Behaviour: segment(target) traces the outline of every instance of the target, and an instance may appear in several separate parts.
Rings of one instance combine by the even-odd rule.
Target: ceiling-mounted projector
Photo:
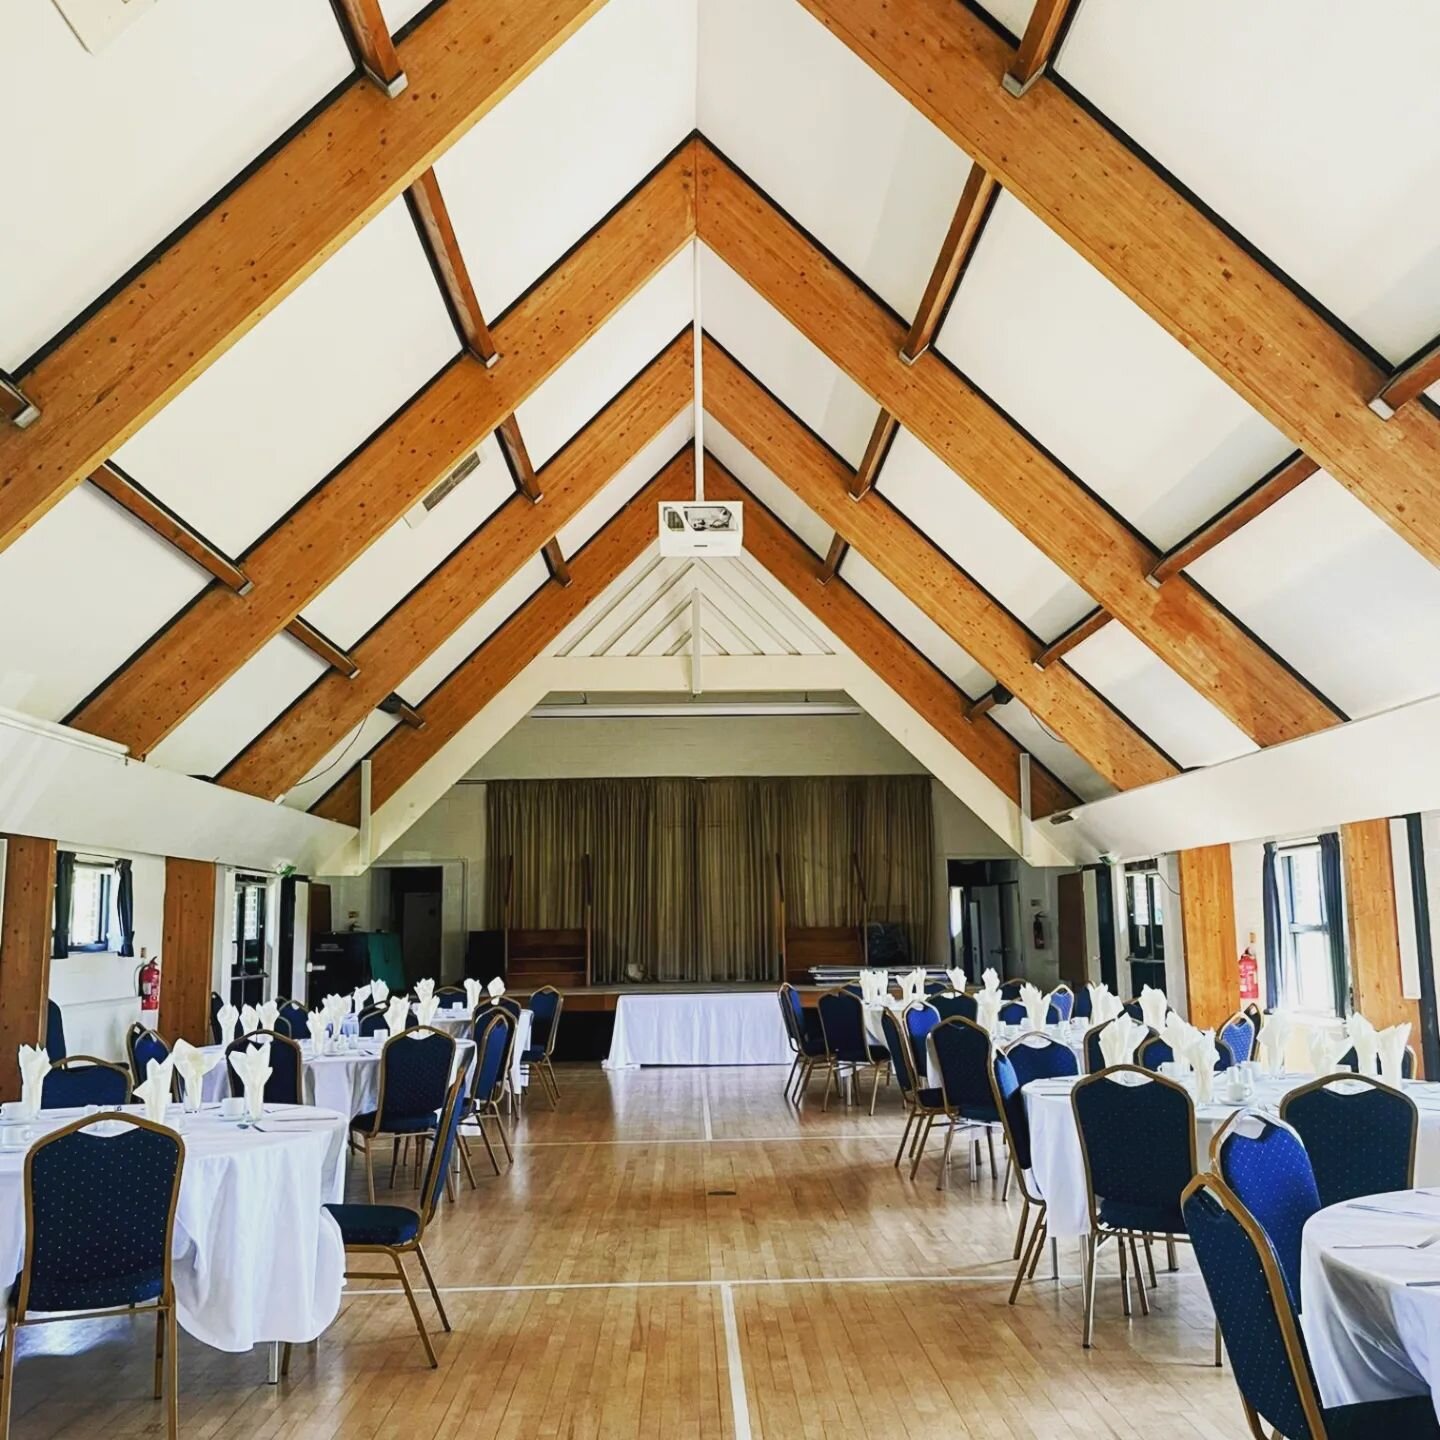
[[[720,503],[698,501],[694,502],[660,502],[659,543],[661,554],[667,556],[736,556],[741,553],[743,542],[742,505],[735,502]]]

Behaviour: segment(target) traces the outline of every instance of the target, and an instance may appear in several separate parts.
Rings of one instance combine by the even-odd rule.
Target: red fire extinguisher
[[[146,959],[146,951],[142,948],[140,953],[142,962],[137,971],[137,987],[141,1002],[141,1012],[158,1012],[160,992],[160,968],[157,959]]]
[[[1239,958],[1240,999],[1242,1003],[1259,1001],[1258,971],[1258,963],[1255,951],[1255,935],[1252,931],[1249,935],[1249,942]]]

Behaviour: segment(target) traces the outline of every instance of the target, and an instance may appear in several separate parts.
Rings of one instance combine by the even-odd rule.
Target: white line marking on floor
[[[732,1288],[728,1281],[720,1284],[721,1305],[726,1339],[726,1352],[735,1440],[751,1440],[751,1429],[740,1342]]]
[[[701,1091],[704,1140],[708,1142],[714,1140],[708,1085],[704,1072],[701,1071]]]
[[[791,1142],[874,1143],[882,1142],[892,1146],[900,1137],[900,1131],[891,1134],[851,1135],[812,1134],[808,1135],[783,1135],[752,1137],[706,1137],[603,1140],[528,1141],[512,1139],[512,1144],[522,1148],[558,1148],[592,1146],[635,1146],[724,1144],[765,1144]]]

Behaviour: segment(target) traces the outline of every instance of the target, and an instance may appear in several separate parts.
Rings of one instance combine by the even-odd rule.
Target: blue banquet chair
[[[928,1002],[934,1009],[942,1021],[954,1018],[962,1018],[972,1021],[978,1020],[978,1003],[975,997],[970,994],[958,994],[933,996]]]
[[[1162,1064],[1173,1063],[1175,1059],[1173,1048],[1162,1038],[1153,1033],[1136,1048],[1135,1061],[1141,1068],[1158,1072]]]
[[[1375,1080],[1346,1073],[1322,1077],[1289,1093],[1281,1103],[1280,1118],[1293,1127],[1309,1156],[1321,1203],[1325,1207],[1370,1195],[1412,1188],[1419,1122],[1416,1104],[1406,1095]]]
[[[1090,1221],[1083,1252],[1085,1293],[1082,1340],[1085,1349],[1092,1346],[1098,1261],[1101,1247],[1109,1240],[1117,1241],[1124,1313],[1131,1315],[1129,1271],[1133,1264],[1143,1315],[1150,1309],[1136,1242],[1162,1235],[1168,1240],[1186,1234],[1179,1198],[1197,1170],[1194,1104],[1185,1088],[1135,1065],[1119,1065],[1080,1079],[1071,1097],[1084,1165]]]
[[[1079,1074],[1079,1061],[1067,1044],[1037,1032],[1030,1032],[1014,1040],[1004,1052],[1012,1066],[1021,1089],[1034,1080],[1074,1077]],[[1007,1165],[1006,1181],[1002,1193],[1002,1202],[1008,1198],[1011,1175],[1011,1166]],[[1014,1153],[1012,1148],[1011,1159],[1013,1164]],[[1027,1145],[1028,1151],[1028,1125],[1027,1121]],[[1015,1257],[1019,1258],[1018,1248]]]
[[[1291,1440],[1436,1440],[1440,1433],[1430,1394],[1326,1408],[1321,1404],[1296,1309],[1274,1251],[1262,1227],[1220,1178],[1209,1173],[1193,1178],[1181,1201],[1185,1224],[1228,1352],[1250,1434],[1263,1437],[1266,1426]]]
[[[838,1082],[842,1067],[847,1067],[853,1076],[861,1066],[871,1066],[873,1077],[870,1111],[873,1115],[881,1075],[889,1075],[890,1057],[887,1047],[869,1043],[865,1024],[863,1003],[859,997],[842,988],[820,994],[817,1004],[821,1028],[825,1040],[827,1077],[822,1109],[828,1109],[828,1098],[832,1082]]]
[[[887,1008],[881,1013],[881,1022],[891,1060],[891,1066],[907,1110],[907,1116],[893,1166],[898,1169],[909,1143],[912,1157],[912,1179],[918,1165],[924,1139],[935,1119],[945,1116],[943,1091],[926,1085],[926,1073],[918,1067],[915,1046],[916,1035],[911,1026],[912,1015],[925,1028],[920,1037],[921,1047],[925,1044],[924,1035],[939,1022],[927,1005],[909,1006],[901,1018]]]
[[[1050,1004],[1046,1022],[1052,1024],[1069,1022],[1075,1013],[1076,996],[1069,986],[1062,982],[1049,995]]]
[[[105,1112],[79,1120],[37,1141],[25,1156],[23,1192],[27,1223],[22,1266],[8,1290],[0,1381],[0,1435],[9,1435],[17,1333],[23,1326],[75,1319],[156,1313],[154,1395],[167,1395],[167,1436],[172,1440],[178,1435],[178,1334],[171,1268],[175,1216],[185,1151],[182,1139],[172,1131],[127,1113]],[[93,1133],[94,1127],[115,1121],[126,1127],[114,1136]]]
[[[67,1054],[62,1012],[58,1004],[52,1000],[47,1000],[47,1017],[45,1047],[48,1058],[53,1062],[65,1059]]]
[[[903,1028],[909,1039],[912,1067],[920,1080],[926,1079],[929,1071],[928,1037],[930,1033],[941,1021],[940,1015],[930,1003],[914,1002],[903,1011]]]
[[[349,1126],[352,1144],[358,1141],[365,1157],[368,1196],[374,1204],[373,1142],[383,1135],[390,1138],[392,1145],[391,1183],[393,1187],[402,1141],[418,1140],[417,1166],[423,1154],[425,1140],[435,1137],[455,1061],[456,1042],[451,1036],[435,1029],[408,1030],[387,1040],[380,1055],[378,1104],[375,1110],[354,1115]]]
[[[169,1056],[171,1050],[159,1034],[136,1021],[129,1027],[126,1037],[126,1051],[134,1084],[143,1083],[147,1076],[148,1062],[152,1059],[162,1064]]]
[[[778,997],[788,1042],[795,1057],[783,1090],[785,1097],[797,1103],[803,1095],[811,1074],[816,1065],[823,1063],[826,1053],[823,1035],[820,1031],[818,1015],[809,1015],[804,1009],[799,991],[786,981],[779,988]]]
[[[1301,1276],[1302,1234],[1305,1223],[1321,1208],[1320,1197],[1309,1155],[1294,1128],[1258,1110],[1243,1110],[1230,1117],[1212,1138],[1210,1152],[1212,1168],[1262,1229],[1274,1252],[1295,1309],[1301,1309]]]
[[[292,999],[284,999],[279,1002],[275,1029],[277,1033],[288,1036],[298,1042],[309,1038],[309,1016],[304,1006]]]
[[[1406,1045],[1402,1060],[1402,1078],[1407,1080],[1415,1078],[1416,1054],[1413,1046]],[[1353,1046],[1337,1061],[1337,1069],[1341,1071],[1349,1070],[1353,1072],[1357,1070],[1359,1063],[1357,1050]]]
[[[1017,1026],[1024,1025],[1027,1020],[1027,1013],[1025,1007],[1017,1000],[1008,1000],[999,1007],[998,1018],[1000,1023],[1009,1026]]]
[[[1216,1033],[1217,1044],[1222,1042],[1229,1047],[1234,1063],[1243,1064],[1253,1059],[1256,1041],[1256,1030],[1243,1012],[1237,1012],[1218,1027]]]
[[[223,1041],[219,1023],[219,1012],[224,1007],[225,1001],[219,993],[212,991],[209,1008],[211,1043],[218,1045]]]
[[[112,1108],[130,1104],[132,1097],[131,1074],[123,1067],[96,1057],[78,1055],[53,1062],[42,1083],[42,1109],[78,1108],[91,1105]]]
[[[972,1181],[978,1176],[978,1132],[984,1135],[989,1152],[992,1171],[997,1173],[993,1145],[993,1127],[1001,1125],[1001,1116],[995,1098],[991,1074],[993,1050],[990,1034],[976,1023],[962,1018],[943,1021],[929,1035],[939,1067],[946,1110],[953,1116],[947,1135],[937,1188],[947,1185],[951,1149],[957,1122],[967,1128],[970,1141],[970,1169]]]
[[[1092,1018],[1093,1010],[1093,1002],[1089,987],[1085,986],[1075,993],[1071,1018],[1088,1020]]]
[[[1015,1305],[1022,1279],[1033,1276],[1048,1233],[1045,1199],[1032,1181],[1030,1135],[1022,1082],[1008,1054],[995,1054],[991,1074],[994,1103],[1000,1119],[1010,1159],[1006,1182],[1006,1193],[1013,1177],[1022,1198],[1022,1208],[1015,1239],[1013,1258],[1019,1262],[1008,1299],[1008,1304]],[[1034,1226],[1029,1226],[1032,1209],[1035,1213]]]
[[[269,1104],[300,1105],[305,1103],[303,1088],[304,1061],[298,1042],[287,1035],[273,1031],[257,1030],[248,1035],[238,1037],[225,1048],[225,1067],[228,1075],[230,1095],[241,1096],[244,1092],[243,1082],[228,1061],[231,1055],[257,1045],[268,1046],[271,1075],[264,1087],[264,1101]]]
[[[1095,1074],[1105,1068],[1105,1061],[1100,1045],[1100,1035],[1112,1021],[1105,1021],[1087,1030],[1083,1042],[1084,1067],[1087,1074]]]
[[[507,1159],[513,1162],[513,1152],[499,1107],[499,1097],[503,1091],[507,1062],[513,1043],[515,1026],[509,1012],[498,1007],[487,1007],[480,1010],[472,1028],[475,1051],[474,1079],[465,1107],[465,1118],[474,1121],[496,1174],[502,1173],[497,1156],[486,1128],[487,1123],[493,1123],[497,1128]],[[477,1188],[466,1136],[462,1133],[460,1139],[460,1153],[472,1188]]]
[[[563,1005],[563,994],[553,986],[544,986],[534,991],[530,998],[532,1024],[529,1047],[522,1053],[522,1061],[540,1076],[552,1109],[557,1108],[560,1095],[552,1061]]]
[[[1023,987],[1027,982],[1023,977],[1012,977],[1001,982],[999,987],[1002,997],[1006,1000],[1017,1000]]]

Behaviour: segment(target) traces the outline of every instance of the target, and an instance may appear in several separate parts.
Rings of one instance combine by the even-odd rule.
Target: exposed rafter
[[[407,78],[378,0],[337,0],[337,13],[343,17],[359,62],[372,83],[390,98],[396,97],[406,88]]]
[[[353,680],[359,673],[359,664],[350,654],[332,641],[309,622],[298,616],[285,626],[286,633],[303,645],[345,680]]]
[[[220,784],[266,798],[279,798],[297,783],[483,604],[533,556],[545,537],[570,520],[692,400],[691,342],[688,333],[678,339],[544,467],[545,498],[535,506],[518,496],[506,502],[355,647],[361,674],[349,685],[330,675],[309,689],[240,753],[219,776]]]
[[[371,804],[377,810],[452,740],[528,664],[547,649],[570,622],[655,541],[657,504],[662,500],[682,500],[694,494],[694,458],[688,450],[668,465],[612,519],[573,561],[573,583],[567,588],[546,584],[428,697],[420,709],[427,723],[424,729],[396,728],[377,745],[371,756]],[[351,824],[360,823],[359,770],[353,769],[311,807],[311,813]]]
[[[605,0],[450,0],[400,46],[400,59],[412,83],[402,102],[392,103],[366,82],[355,83],[157,259],[141,271],[22,380],[25,394],[42,415],[25,430],[0,425],[0,551],[92,472],[169,399],[188,385],[563,43]]]
[[[996,685],[968,705],[966,709],[966,718],[973,721],[989,715],[995,708],[1008,704],[1014,697],[1004,686]]]
[[[1021,747],[992,721],[965,719],[967,697],[840,578],[822,588],[812,583],[813,554],[715,460],[706,456],[706,495],[716,499],[741,499],[745,505],[745,548],[766,570],[938,732],[1014,802],[1020,804],[1019,763]],[[1071,807],[1078,802],[1068,789],[1038,763],[1032,768],[1034,813],[1041,815]]]
[[[434,168],[425,170],[406,191],[406,200],[440,281],[449,311],[465,346],[471,355],[483,364],[493,364],[498,355],[493,336],[482,312]]]
[[[1095,769],[1122,790],[1176,774],[1174,764],[1062,663],[1039,672],[1033,667],[1034,637],[879,494],[859,506],[849,500],[849,467],[797,421],[725,352],[708,340],[704,352],[705,410],[802,498],[815,512]]]
[[[1370,409],[1387,421],[1402,407],[1416,399],[1429,388],[1440,381],[1440,338],[1396,371],[1370,400]]]
[[[1080,0],[1036,0],[1018,49],[1003,77],[1004,89],[1013,96],[1023,96],[1050,65],[1056,46],[1067,19]]]
[[[1016,58],[1008,43],[967,7],[952,0],[800,0],[801,4],[1021,201],[1303,450],[1433,562],[1440,561],[1440,421],[1413,405],[1384,425],[1367,406],[1386,378],[1370,360],[1104,126],[1053,83],[1043,79],[1019,105],[997,83]]]
[[[1183,579],[1159,593],[1145,579],[1157,559],[1155,552],[933,353],[907,365],[900,359],[901,329],[896,319],[713,150],[702,145],[699,169],[701,238],[904,427],[937,455],[1078,584],[1260,746],[1299,737],[1338,722],[1341,718],[1204,594]]]
[[[148,645],[72,717],[70,724],[126,743],[135,755],[145,755],[425,494],[684,246],[694,231],[693,157],[689,146],[677,153],[563,262],[509,311],[496,333],[503,358],[489,369],[463,355],[321,487],[246,555],[245,568],[255,586],[246,598],[211,590]]]
[[[830,583],[837,576],[850,547],[838,533],[833,536],[826,555],[816,577],[822,586]]]
[[[1042,670],[1062,658],[1109,623],[1113,617],[1102,608],[1096,608],[1083,617],[1039,651],[1034,660],[1035,667]]]
[[[850,483],[851,498],[858,501],[863,499],[875,485],[899,427],[895,417],[882,408],[877,418],[859,466]]]

